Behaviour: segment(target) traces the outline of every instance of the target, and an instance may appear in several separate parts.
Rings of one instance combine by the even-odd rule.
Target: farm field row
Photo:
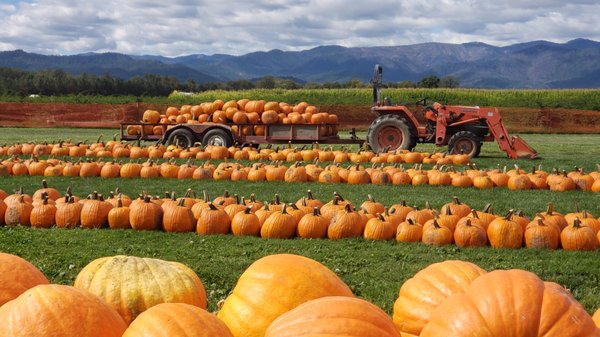
[[[505,166],[511,168],[516,164],[528,170],[535,166],[540,166],[544,169],[550,171],[555,168],[571,170],[576,166],[584,169],[589,172],[596,170],[599,163],[600,153],[600,147],[596,146],[600,141],[600,134],[575,135],[571,134],[521,134],[521,137],[539,153],[541,158],[536,160],[518,159],[509,159],[504,152],[500,151],[496,143],[490,142],[484,143],[480,156],[473,161],[481,168],[493,168]],[[118,130],[112,129],[90,128],[15,128],[1,128],[0,145],[19,143],[57,143],[61,140],[70,140],[74,143],[85,141],[89,144],[94,143],[101,134],[106,142],[118,134]],[[417,144],[415,151],[433,153],[447,150],[447,147],[437,147],[431,144]],[[359,151],[361,147],[357,145],[345,146],[349,151]],[[366,132],[357,132],[357,136],[362,138],[366,137]],[[349,137],[346,131],[340,131],[341,137]],[[155,143],[143,142],[144,145],[152,145]],[[337,150],[340,146],[334,146]]]

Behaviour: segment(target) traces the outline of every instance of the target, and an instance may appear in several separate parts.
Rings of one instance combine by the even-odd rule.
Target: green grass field
[[[453,245],[441,248],[431,247],[421,244],[399,244],[395,242],[371,242],[360,239],[349,239],[337,241],[296,239],[286,240],[235,237],[231,235],[202,237],[195,234],[171,234],[159,232],[138,232],[130,230],[77,230],[14,228],[2,227],[0,231],[0,251],[21,255],[41,268],[52,282],[71,284],[81,268],[97,257],[120,254],[153,257],[182,262],[194,269],[202,279],[209,295],[209,310],[215,310],[217,301],[226,297],[245,268],[258,258],[270,254],[287,252],[311,257],[323,263],[333,270],[360,296],[377,304],[390,314],[401,283],[431,263],[451,259],[469,260],[488,270],[515,268],[530,270],[545,280],[557,282],[569,289],[590,313],[600,306],[600,266],[597,262],[600,252],[575,252],[523,249],[515,250],[486,248],[460,249]],[[361,203],[369,193],[386,205],[405,199],[409,204],[423,206],[426,200],[438,208],[455,196],[476,209],[491,201],[497,213],[502,214],[512,208],[523,210],[529,216],[544,209],[547,202],[554,201],[558,212],[570,212],[575,201],[596,216],[600,216],[600,195],[589,192],[511,191],[504,188],[481,190],[426,186],[418,187],[326,185],[310,183],[261,183],[202,181],[182,181],[163,179],[86,179],[61,177],[48,179],[50,185],[62,190],[71,185],[76,195],[84,196],[94,190],[105,194],[117,187],[129,195],[135,195],[142,191],[163,195],[164,191],[176,191],[180,196],[188,187],[199,192],[206,189],[213,198],[225,190],[247,196],[254,192],[260,200],[270,200],[276,192],[286,201],[296,201],[310,188],[319,199],[329,200],[335,190],[354,203]],[[522,135],[544,158],[534,161],[506,159],[493,143],[486,144],[481,158],[474,161],[484,168],[517,163],[526,168],[540,164],[548,170],[555,166],[570,169],[575,165],[592,170],[600,159],[599,135]],[[71,138],[75,141],[94,141],[100,133],[112,138],[113,130],[31,129],[2,129],[0,144],[29,141],[48,141]],[[0,188],[10,192],[22,185],[29,194],[40,186],[40,177],[0,177]],[[417,150],[426,151],[434,148],[418,145]]]

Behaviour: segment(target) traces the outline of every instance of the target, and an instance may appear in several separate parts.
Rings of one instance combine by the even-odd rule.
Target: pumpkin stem
[[[437,219],[438,218],[434,218],[433,221],[433,225],[436,229],[440,229],[442,227],[438,224]]]
[[[244,211],[245,214],[251,214],[252,208],[252,206],[247,206]]]
[[[351,207],[349,203],[347,203],[344,207],[345,212],[348,213],[352,212],[352,211]]]
[[[385,220],[385,219],[382,214],[378,213],[376,213],[376,217],[378,217],[383,223]]]
[[[492,204],[490,203],[489,203],[485,205],[482,211],[484,213],[494,214],[493,213],[492,208]]]
[[[587,210],[583,210],[582,213],[582,217],[583,219],[587,219],[588,217],[588,215]]]
[[[318,216],[322,215],[320,213],[320,211],[318,207],[314,207],[313,210],[313,214],[314,216]]]
[[[465,225],[470,227],[471,226],[472,226],[471,218],[470,220],[468,217],[465,223]]]
[[[219,209],[210,201],[207,203],[211,211],[212,210],[214,211]]]
[[[537,222],[538,226],[545,226],[545,225],[542,218],[540,217]]]
[[[553,212],[554,204],[552,202],[549,202],[547,208],[546,214],[550,216],[554,215],[553,214]]]
[[[337,196],[341,202],[345,201],[345,200],[339,193],[334,191],[333,194],[334,192],[334,196]]]
[[[282,208],[281,210],[281,214],[288,214],[287,211],[286,206],[288,206],[284,203]]]
[[[407,218],[406,221],[411,225],[415,225],[414,221],[410,218]]]
[[[445,211],[445,215],[449,216],[453,215],[450,207],[446,207]]]
[[[453,196],[455,197],[452,197],[454,204],[459,205],[461,205],[461,203],[457,196]]]
[[[514,211],[515,210],[511,209],[504,218],[505,220],[509,220],[509,222],[512,218]]]
[[[368,200],[371,202],[376,202],[372,195],[370,194],[368,194]]]
[[[311,189],[307,190],[307,196],[308,200],[314,200],[314,198],[311,190],[309,190]]]
[[[117,199],[117,206],[118,208],[122,208],[123,206],[122,198],[122,194],[120,192]]]
[[[44,178],[42,181],[42,185],[44,189],[48,188],[48,185],[46,180]]]
[[[575,213],[580,213],[580,209],[579,205],[577,201],[574,202]]]
[[[429,202],[427,200],[425,203],[425,208],[431,210],[432,208]]]
[[[206,190],[203,190],[203,200],[206,204],[207,203],[210,201],[208,193]]]
[[[477,211],[473,209],[471,212],[471,213],[473,216],[473,218],[479,219],[479,217]]]
[[[178,204],[176,204],[180,207],[183,207],[185,202],[185,198],[180,198]]]
[[[576,216],[574,220],[573,227],[576,228],[580,228],[581,226],[581,222],[579,218],[579,217]]]

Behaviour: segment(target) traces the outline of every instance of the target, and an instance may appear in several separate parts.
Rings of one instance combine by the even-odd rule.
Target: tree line
[[[176,77],[148,74],[127,79],[118,78],[107,74],[100,76],[84,73],[80,75],[72,75],[60,69],[45,70],[32,72],[11,68],[0,68],[0,96],[19,96],[23,97],[32,95],[55,96],[81,95],[98,96],[132,96],[145,97],[167,96],[175,90],[186,92],[200,92],[210,90],[286,89],[312,89],[367,88],[369,84],[357,79],[353,79],[345,82],[301,83],[292,79],[267,76],[252,80],[244,79],[224,82],[198,83],[190,79],[181,83]],[[435,88],[439,87],[454,88],[459,86],[459,80],[451,76],[440,78],[436,76],[428,76],[419,81],[386,82],[386,86],[392,88]]]

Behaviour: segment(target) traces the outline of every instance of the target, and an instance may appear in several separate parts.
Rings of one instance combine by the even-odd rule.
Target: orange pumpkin
[[[490,223],[487,229],[488,240],[489,240],[491,246],[495,248],[521,248],[523,241],[523,229],[521,225],[511,220],[513,212],[512,209],[505,217],[497,218]]]
[[[285,313],[272,322],[265,333],[264,337],[286,337],[290,336],[299,337],[326,336],[365,337],[369,336],[386,337],[401,337],[400,333],[395,327],[393,322],[385,312],[370,302],[359,298],[339,296],[328,296],[309,301]]]
[[[185,303],[162,303],[152,307],[141,314],[131,323],[123,335],[123,337],[160,337],[166,334],[171,337],[233,337],[226,325],[214,315],[201,308]]]
[[[289,311],[310,300],[327,296],[353,296],[349,287],[333,272],[317,261],[301,256],[290,254],[276,254],[261,258],[248,267],[240,277],[232,292],[224,302],[217,316],[224,321],[235,337],[247,336],[252,337],[264,336],[269,325],[282,314]]]
[[[478,277],[462,292],[449,297],[431,313],[428,323],[423,329],[419,337],[430,337],[449,336],[460,337],[483,336],[495,337],[520,336],[542,337],[561,336],[579,337],[588,336],[600,336],[599,332],[590,316],[568,291],[557,284],[540,280],[535,274],[526,271],[514,269],[515,270],[497,270]]]
[[[283,204],[281,211],[272,213],[265,221],[261,228],[261,237],[266,238],[291,238],[295,235],[297,227],[297,222],[293,215],[289,214],[286,209],[287,205]]]
[[[68,336],[91,337],[120,337],[128,326],[115,310],[96,296],[84,290],[64,285],[43,285],[33,287],[14,300],[0,307],[0,336],[36,337],[41,336]]]
[[[464,292],[472,282],[486,272],[473,263],[455,260],[449,260],[443,262],[431,264],[426,268],[421,270],[401,286],[398,297],[394,304],[393,313],[393,320],[399,331],[419,335],[429,321],[433,311],[451,295]]]
[[[0,307],[7,302],[16,298],[28,289],[40,284],[48,284],[48,280],[40,270],[28,261],[18,256],[0,252]]]

